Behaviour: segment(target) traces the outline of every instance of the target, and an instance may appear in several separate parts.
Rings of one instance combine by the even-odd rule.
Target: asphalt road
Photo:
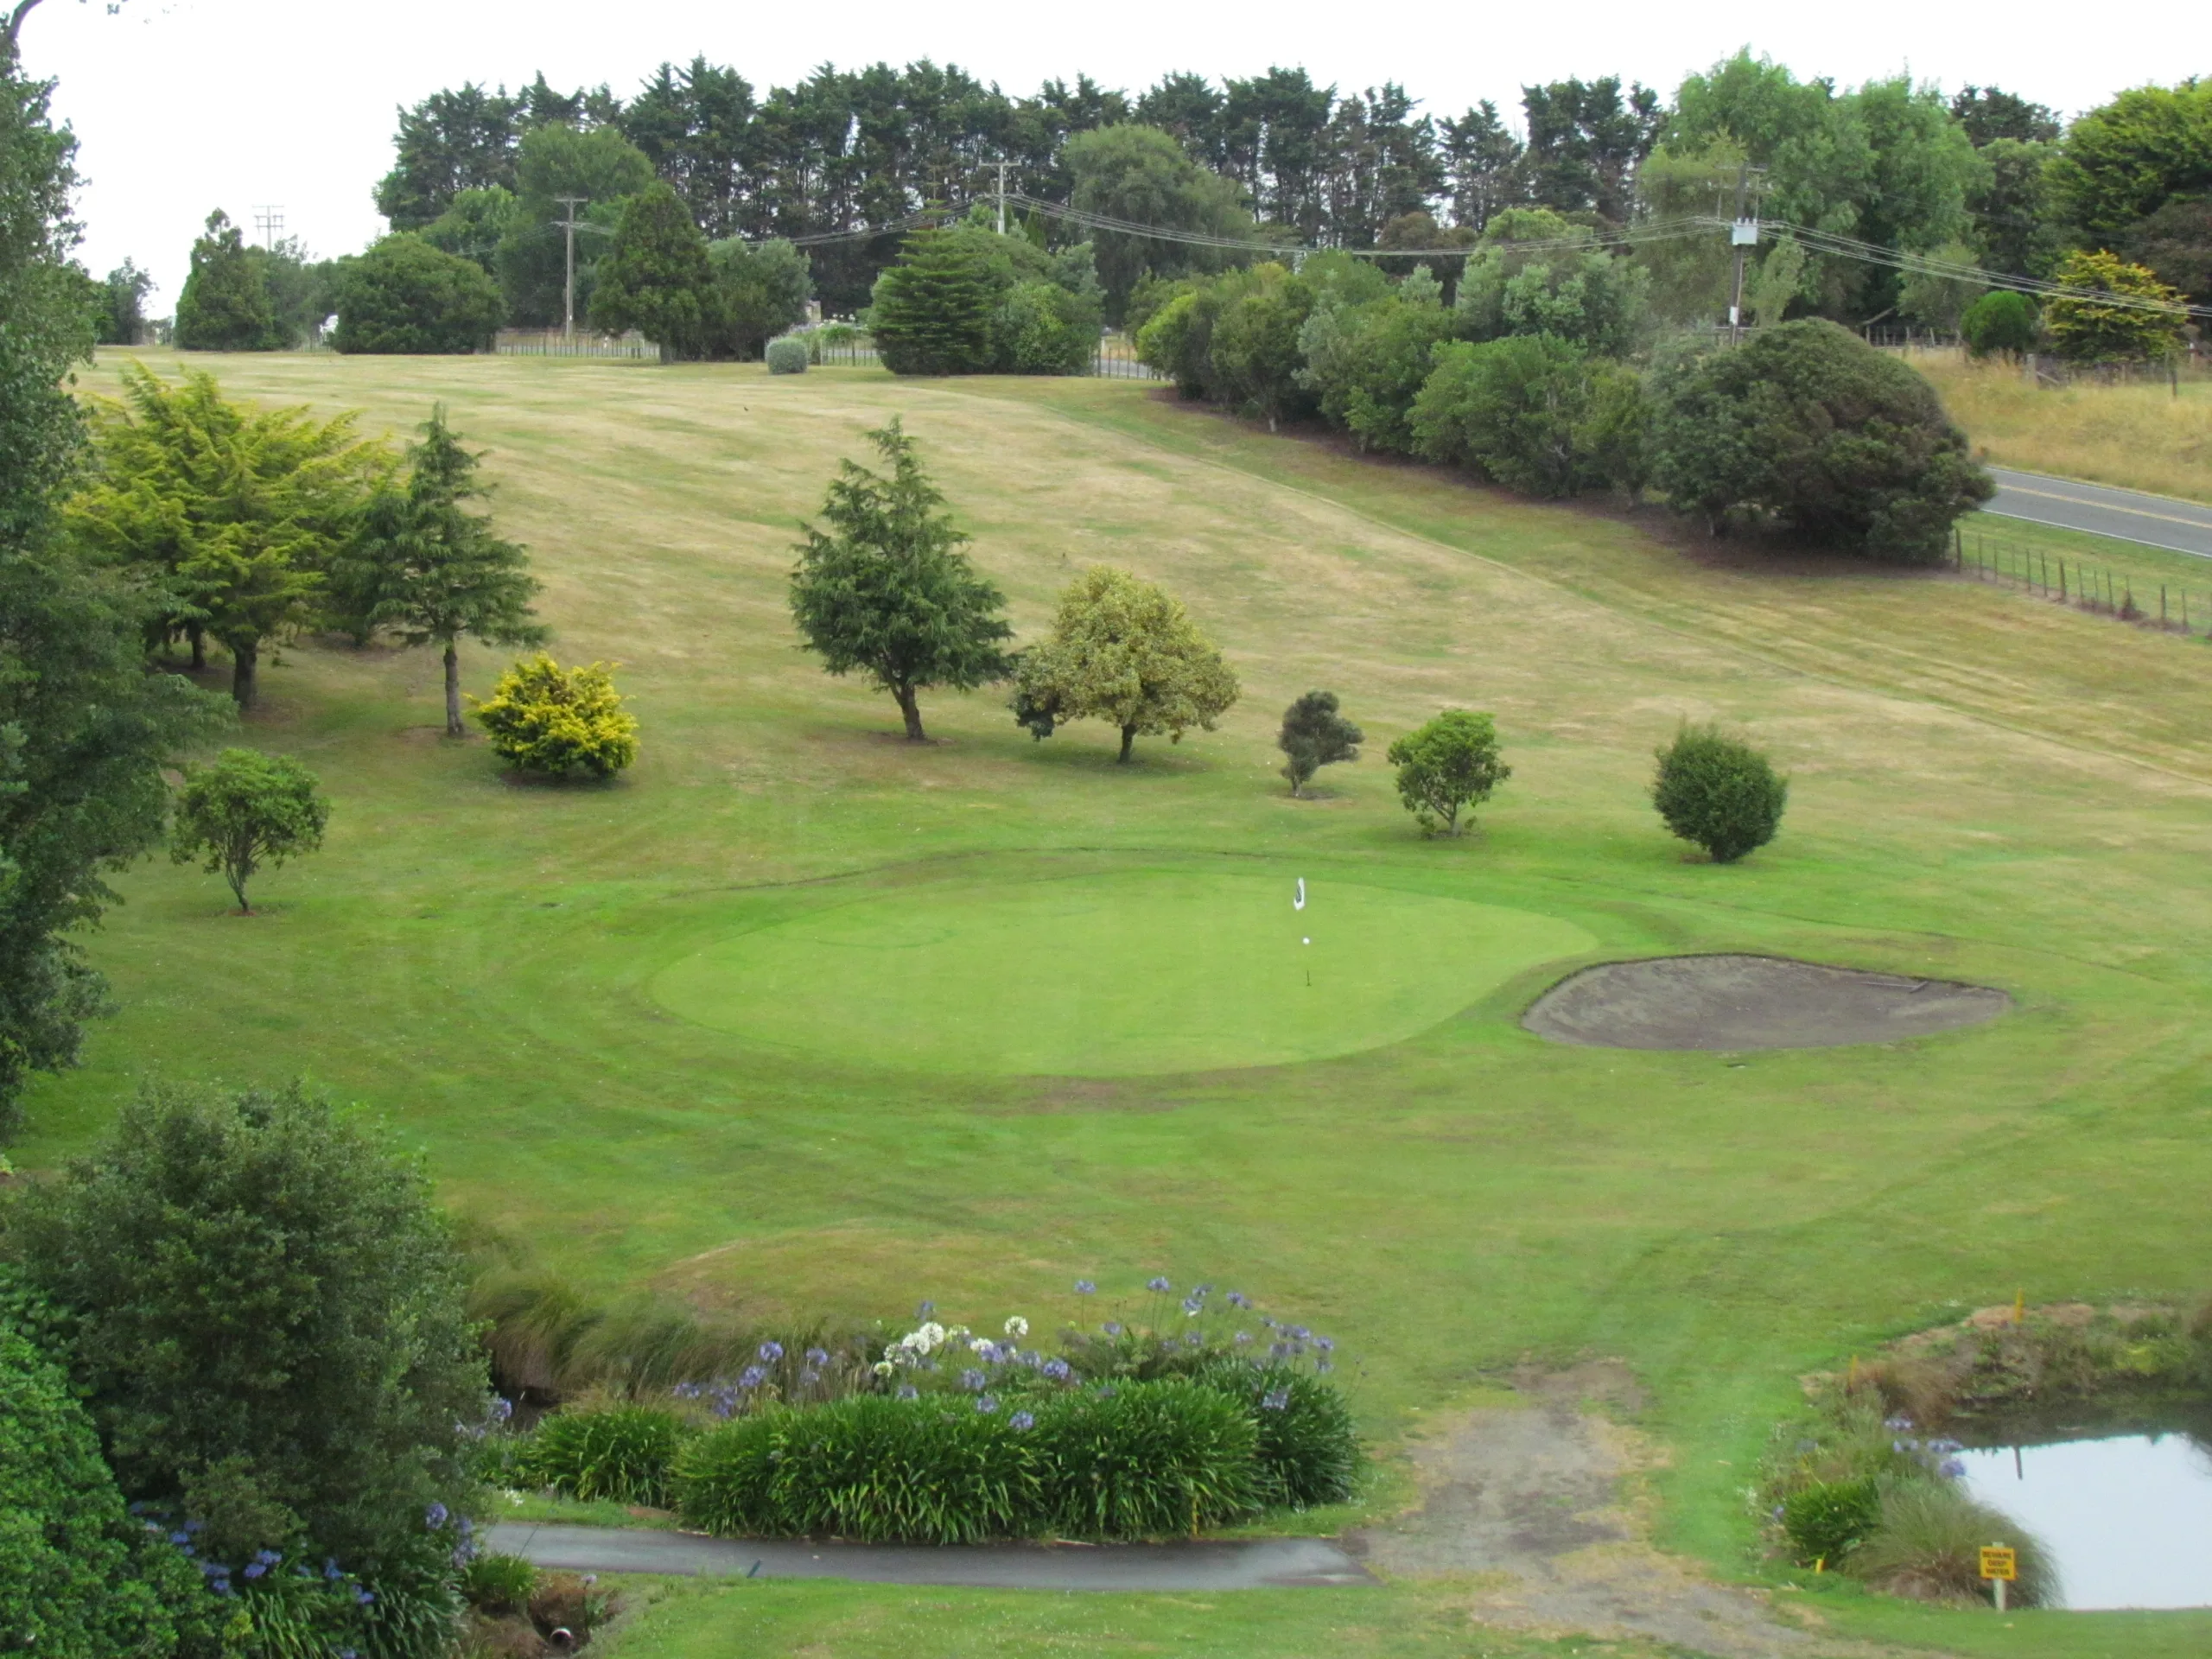
[[[540,1567],[579,1572],[849,1580],[878,1583],[1063,1590],[1206,1592],[1261,1587],[1365,1584],[1374,1581],[1365,1569],[1326,1539],[1294,1539],[1102,1546],[1002,1544],[945,1548],[780,1541],[732,1541],[676,1532],[502,1522],[479,1536],[491,1551],[524,1556]]]
[[[1999,491],[1984,512],[2059,528],[2087,532],[2212,559],[2212,507],[2155,495],[1991,467]]]

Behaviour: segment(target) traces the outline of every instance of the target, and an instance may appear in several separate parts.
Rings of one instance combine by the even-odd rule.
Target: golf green
[[[1322,1058],[1402,1040],[1442,1020],[1525,968],[1592,950],[1595,938],[1571,923],[1529,912],[1333,880],[1308,880],[1305,909],[1295,909],[1296,876],[1141,869],[972,887],[911,888],[877,893],[719,941],[660,972],[651,991],[669,1011],[760,1046],[897,1069],[1105,1077],[1280,1065]]]

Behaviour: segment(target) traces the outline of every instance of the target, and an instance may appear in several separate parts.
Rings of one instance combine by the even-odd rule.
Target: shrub
[[[1493,719],[1487,714],[1449,709],[1391,745],[1386,757],[1397,770],[1395,781],[1403,803],[1427,834],[1452,836],[1461,833],[1459,819],[1463,810],[1487,800],[1497,786],[1511,776],[1511,768],[1501,760]]]
[[[1718,533],[1731,512],[1743,510],[1776,517],[1810,539],[1899,562],[1929,563],[1942,558],[1953,522],[1993,495],[1993,482],[1969,455],[1967,437],[1947,416],[1931,386],[1908,365],[1831,322],[1810,318],[1764,330],[1747,344],[1679,365],[1665,378],[1653,431],[1656,480],[1678,511],[1703,513]]]
[[[582,770],[602,779],[632,763],[638,753],[637,721],[623,710],[607,665],[600,662],[565,671],[543,652],[502,674],[492,698],[478,704],[473,715],[488,733],[494,752],[520,770],[557,775]]]
[[[1257,1428],[1242,1401],[1179,1378],[1109,1384],[1052,1400],[1038,1407],[1034,1433],[1045,1512],[1055,1529],[1075,1536],[1135,1538],[1190,1533],[1254,1513],[1264,1500],[1256,1460]]]
[[[1287,757],[1281,773],[1290,782],[1292,796],[1298,797],[1320,766],[1357,760],[1363,734],[1361,728],[1341,715],[1339,702],[1334,692],[1315,690],[1301,696],[1286,711],[1278,738],[1278,747]]]
[[[1879,1500],[1879,1522],[1847,1559],[1851,1572],[1890,1593],[1934,1600],[1988,1599],[1989,1589],[1979,1574],[1979,1550],[1986,1544],[2006,1543],[2017,1551],[2018,1580],[2008,1589],[2008,1603],[2021,1607],[2049,1606],[2058,1599],[2059,1582],[2055,1565],[2044,1544],[2013,1519],[1972,1500],[1953,1484],[1932,1479],[1902,1479],[1885,1484]]]
[[[2024,295],[2010,289],[1994,289],[1984,295],[1966,309],[1961,319],[1961,330],[1971,354],[1977,359],[1998,354],[2016,355],[2033,349],[2037,341],[2037,323],[2033,307]]]
[[[461,1583],[463,1592],[470,1605],[481,1612],[493,1615],[520,1613],[526,1610],[539,1577],[536,1567],[524,1557],[496,1553],[486,1553],[474,1556],[464,1568]]]
[[[806,340],[794,335],[786,335],[768,341],[766,347],[766,360],[771,374],[796,374],[804,372],[809,365],[810,347]]]
[[[721,303],[703,237],[687,207],[671,186],[658,181],[624,204],[619,223],[597,264],[589,308],[592,326],[612,334],[635,329],[659,347],[664,360],[708,356],[718,342]]]
[[[804,252],[785,239],[773,238],[755,245],[731,238],[709,245],[709,257],[715,281],[716,353],[748,359],[761,355],[768,341],[804,321],[813,288],[810,264]]]
[[[1783,1506],[1783,1526],[1802,1564],[1840,1563],[1850,1550],[1875,1529],[1881,1515],[1880,1491],[1872,1477],[1812,1483],[1789,1497]]]
[[[337,292],[338,325],[330,340],[334,348],[343,353],[438,354],[474,353],[488,346],[504,316],[504,302],[498,286],[476,262],[442,251],[416,234],[402,233],[387,237],[343,265]]]
[[[1258,1364],[1232,1360],[1214,1362],[1194,1374],[1193,1380],[1239,1402],[1257,1428],[1255,1451],[1260,1500],[1267,1507],[1305,1508],[1344,1501],[1352,1496],[1361,1456],[1351,1410],[1338,1390],[1324,1378],[1278,1364]]]
[[[1323,417],[1353,434],[1359,448],[1410,454],[1415,446],[1407,416],[1432,367],[1434,350],[1451,334],[1452,316],[1440,304],[1412,302],[1395,295],[1359,307],[1332,306],[1314,310],[1300,329],[1300,346],[1305,364],[1299,378],[1318,395]]]
[[[1578,346],[1544,334],[1438,346],[1434,367],[1414,399],[1408,420],[1417,450],[1429,459],[1469,466],[1510,490],[1554,499],[1610,483],[1634,490],[1643,483],[1644,401],[1638,377],[1619,365],[1592,358]]]
[[[2085,363],[2155,360],[2179,353],[2186,344],[2183,293],[2158,281],[2152,270],[2107,251],[2084,250],[2071,254],[2056,274],[2063,290],[2047,299],[2044,320],[2053,347],[2063,357]],[[2113,304],[2106,294],[2139,302],[2133,305]],[[2149,308],[2140,302],[2150,302],[2166,309]]]
[[[1787,784],[1756,750],[1713,728],[1683,728],[1671,744],[1659,751],[1653,802],[1671,833],[1704,849],[1717,863],[1732,863],[1774,839],[1787,799]]]
[[[683,1439],[683,1423],[671,1410],[632,1406],[558,1412],[544,1420],[523,1445],[517,1460],[518,1470],[531,1480],[577,1498],[663,1507],[667,1501],[670,1472]]]

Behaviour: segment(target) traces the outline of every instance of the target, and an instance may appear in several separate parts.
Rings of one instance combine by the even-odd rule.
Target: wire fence
[[[619,336],[583,333],[564,334],[561,329],[505,329],[499,330],[494,339],[494,353],[504,355],[660,360],[659,347],[633,330]]]
[[[2181,583],[2144,580],[2142,593],[2135,591],[2136,576],[2045,549],[1998,541],[1955,530],[1954,564],[1959,573],[2071,607],[2155,629],[2212,639],[2212,588],[2192,589]]]

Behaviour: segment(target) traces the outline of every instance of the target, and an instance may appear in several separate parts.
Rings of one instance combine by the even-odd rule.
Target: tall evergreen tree
[[[719,331],[717,292],[709,265],[707,244],[682,200],[668,184],[657,181],[628,201],[599,268],[589,312],[594,327],[616,334],[633,328],[660,346],[664,359],[695,359],[704,355]]]
[[[205,234],[195,241],[191,254],[189,272],[177,304],[175,337],[177,346],[185,350],[243,351],[276,350],[285,343],[259,264],[245,246],[240,232],[219,208],[207,217]]]
[[[871,327],[887,367],[903,374],[938,374],[969,372],[989,360],[992,310],[997,297],[991,271],[972,240],[953,231],[929,227],[909,236],[899,263],[887,269],[877,280],[870,315]]]
[[[526,550],[496,535],[486,516],[466,510],[462,503],[482,499],[487,492],[475,480],[480,456],[467,450],[448,424],[444,407],[438,405],[410,451],[410,474],[404,491],[386,487],[372,498],[353,543],[339,561],[338,585],[359,594],[366,624],[395,629],[410,645],[436,645],[442,652],[447,733],[463,736],[457,644],[464,635],[503,646],[537,646],[549,639],[549,631],[535,621],[531,604],[541,586],[529,573]]]

